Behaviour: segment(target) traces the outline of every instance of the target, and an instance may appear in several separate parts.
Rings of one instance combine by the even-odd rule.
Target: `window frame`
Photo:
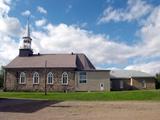
[[[82,84],[86,84],[87,83],[87,73],[85,71],[81,71],[80,73],[79,71],[79,83]],[[86,76],[85,77],[85,79],[81,79],[81,76]],[[84,74],[82,75],[80,74],[85,73],[85,75]],[[84,82],[85,80],[86,82]],[[82,78],[83,78],[84,77],[82,77]],[[83,81],[83,82],[82,83],[82,81]]]
[[[49,84],[50,85],[54,83],[54,76],[52,72],[50,72],[47,74],[47,84]],[[49,79],[48,78],[51,77],[52,77],[52,81],[53,82],[49,83]],[[52,76],[49,76],[50,75]]]
[[[20,73],[19,84],[26,84],[26,76],[25,72],[22,72]],[[22,82],[22,74],[24,74],[23,78],[24,76],[24,82]]]
[[[39,84],[39,73],[38,72],[34,72],[33,75],[33,79],[32,77],[33,81],[33,84]],[[37,77],[38,77],[38,83],[35,83],[35,82],[34,78]],[[36,73],[38,76],[35,76]]]
[[[67,72],[63,72],[61,78],[61,84],[64,85],[68,85],[68,74]],[[64,79],[63,79],[65,74],[66,76],[65,77],[67,77],[67,82],[65,83],[64,84]]]

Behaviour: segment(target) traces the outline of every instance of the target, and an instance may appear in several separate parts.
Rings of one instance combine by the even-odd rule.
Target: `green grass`
[[[45,96],[43,92],[0,92],[0,98],[15,98],[36,99],[50,100],[63,101],[77,101],[75,100],[82,101],[119,101],[134,100],[138,101],[136,100],[160,101],[160,90],[149,90],[143,91],[145,90],[141,90],[137,91],[126,91],[102,92],[70,92],[66,93],[56,92],[50,92],[46,95]]]

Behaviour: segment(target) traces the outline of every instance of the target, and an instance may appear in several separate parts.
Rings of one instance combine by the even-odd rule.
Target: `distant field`
[[[32,99],[39,99],[48,100],[65,101],[120,101],[137,100],[159,101],[160,101],[160,90],[145,90],[147,91],[142,90],[136,91],[122,91],[104,92],[70,92],[66,93],[60,92],[50,92],[46,95],[45,96],[43,92],[0,92],[0,98],[16,98],[21,99],[19,98]]]

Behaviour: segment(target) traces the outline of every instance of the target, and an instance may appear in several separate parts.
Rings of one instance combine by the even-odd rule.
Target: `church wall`
[[[66,91],[64,90],[71,91],[75,91],[75,73],[73,69],[48,69],[47,68],[46,73],[44,69],[7,69],[6,72],[6,80],[5,84],[6,90],[24,91],[44,91],[45,89],[45,72],[46,74],[46,81],[47,79],[47,73],[52,72],[54,76],[54,80],[53,84],[47,84],[47,90],[50,91]],[[67,72],[68,76],[68,85],[62,85],[61,77],[63,72]],[[22,72],[25,72],[26,76],[26,83],[24,84],[19,84],[20,73]],[[34,72],[38,72],[39,74],[39,84],[33,84],[33,74]]]
[[[109,71],[86,71],[86,83],[80,83],[80,72],[82,71],[77,71],[76,74],[76,91],[110,91],[110,78]],[[101,87],[101,84],[103,84],[103,87]]]

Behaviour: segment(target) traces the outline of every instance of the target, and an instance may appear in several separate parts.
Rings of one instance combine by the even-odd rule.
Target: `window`
[[[142,82],[142,88],[146,88],[146,81],[144,79]]]
[[[39,76],[38,72],[35,72],[33,75],[33,84],[39,84]]]
[[[80,72],[79,75],[79,83],[86,83],[87,81],[86,76],[86,72]]]
[[[61,78],[62,82],[63,85],[67,85],[68,83],[68,75],[65,71],[62,75],[62,80]]]
[[[26,76],[24,72],[21,72],[20,75],[19,84],[25,84],[26,82]]]
[[[47,84],[53,84],[53,76],[52,72],[49,72],[47,75]]]
[[[123,80],[120,80],[120,87],[121,89],[125,87],[124,86]]]

